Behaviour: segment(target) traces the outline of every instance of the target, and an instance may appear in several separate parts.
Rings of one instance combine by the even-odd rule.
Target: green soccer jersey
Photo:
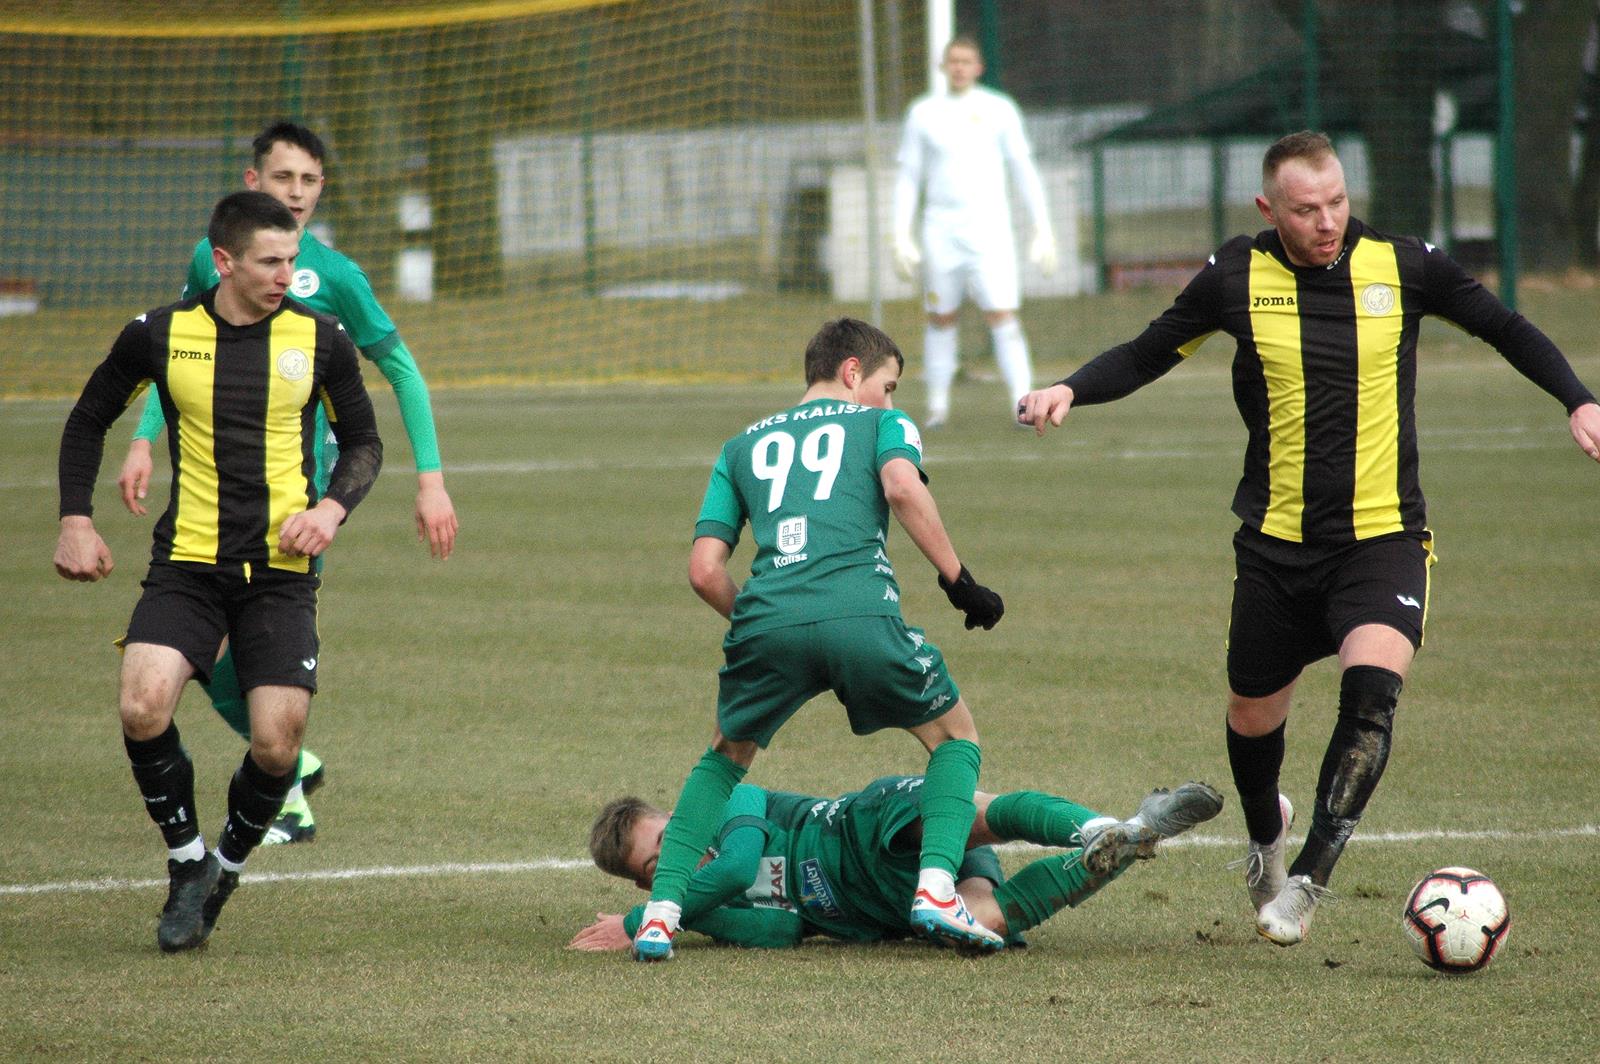
[[[892,870],[878,867],[869,858],[880,850],[875,833],[890,826],[881,815],[882,796],[875,787],[828,801],[784,792],[769,792],[767,819],[781,828],[787,845],[787,874],[790,894],[804,922],[831,937],[857,941],[876,941],[891,932],[909,932],[910,893],[903,898],[884,898],[879,876]],[[908,823],[915,814],[915,801],[903,805]],[[905,777],[907,788],[920,785],[921,777]]]
[[[442,468],[426,382],[392,321],[378,301],[364,272],[354,261],[323,243],[308,230],[302,232],[296,266],[288,294],[303,304],[336,317],[364,356],[373,361],[395,392],[403,422],[420,473]],[[209,239],[203,238],[196,246],[185,281],[183,298],[194,296],[219,283]],[[326,487],[327,476],[338,455],[327,428],[325,411],[319,408],[316,480],[319,490]],[[158,403],[147,402],[134,437],[152,440],[164,429],[164,419]]]
[[[760,420],[726,443],[712,471],[695,529],[696,538],[710,536],[736,546],[747,522],[757,547],[750,574],[735,602],[730,638],[778,627],[849,616],[899,616],[899,590],[886,550],[889,510],[878,473],[893,458],[905,458],[921,469],[923,447],[915,424],[901,412],[829,399],[817,399]]]

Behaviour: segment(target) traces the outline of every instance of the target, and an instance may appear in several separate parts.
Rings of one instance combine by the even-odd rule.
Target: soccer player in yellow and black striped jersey
[[[336,320],[286,298],[300,238],[293,213],[268,194],[249,190],[223,198],[213,213],[209,233],[221,282],[196,297],[143,314],[125,328],[87,384],[64,429],[59,464],[61,530],[54,561],[67,579],[96,581],[113,571],[111,553],[93,526],[91,500],[108,428],[150,382],[168,419],[173,485],[169,505],[156,527],[151,566],[124,640],[119,707],[125,743],[147,810],[162,832],[169,850],[169,896],[158,927],[158,946],[167,951],[193,948],[208,937],[249,853],[261,840],[292,784],[311,695],[316,690],[318,577],[312,565],[375,480],[383,458],[373,410],[361,379],[357,351]],[[196,822],[193,767],[172,718],[182,688],[191,677],[208,678],[224,638],[230,641],[251,717],[252,742],[229,788],[227,819],[216,849],[208,854]],[[316,414],[322,406],[341,447],[325,493],[319,495],[314,478]]]
[[[1302,131],[1279,140],[1266,152],[1258,208],[1272,228],[1225,243],[1164,313],[1137,338],[1100,355],[1057,384],[1024,397],[1017,418],[1040,432],[1060,424],[1072,406],[1107,402],[1125,396],[1185,361],[1211,333],[1226,332],[1237,342],[1232,374],[1235,401],[1248,430],[1244,469],[1232,506],[1243,525],[1235,536],[1236,576],[1228,643],[1227,749],[1251,841],[1244,864],[1259,934],[1283,946],[1302,941],[1334,866],[1385,768],[1397,696],[1424,631],[1432,541],[1419,482],[1414,406],[1418,326],[1423,315],[1441,316],[1491,344],[1511,365],[1564,405],[1575,442],[1600,461],[1600,407],[1553,343],[1526,319],[1506,307],[1443,252],[1416,238],[1387,236],[1350,217],[1343,170],[1326,135]],[[1342,672],[1338,719],[1321,768],[1308,840],[1290,868],[1284,868],[1284,841],[1294,808],[1278,787],[1290,697],[1303,666],[1336,652]]]

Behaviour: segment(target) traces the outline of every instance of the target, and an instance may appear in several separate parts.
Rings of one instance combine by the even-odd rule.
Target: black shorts
[[[1364,624],[1380,623],[1403,633],[1416,648],[1422,645],[1433,556],[1431,533],[1397,533],[1351,543],[1327,546],[1290,543],[1243,526],[1235,536],[1236,574],[1227,649],[1227,669],[1231,691],[1246,698],[1266,697],[1293,681],[1307,664],[1335,653],[1350,631]]]
[[[317,600],[320,577],[254,566],[248,579],[238,566],[225,570],[202,565],[153,561],[123,642],[163,645],[180,651],[202,681],[208,681],[224,637],[229,640],[241,691],[261,686],[294,686],[316,691],[318,653]]]

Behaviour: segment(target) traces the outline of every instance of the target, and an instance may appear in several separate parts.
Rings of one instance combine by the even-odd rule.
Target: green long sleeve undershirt
[[[362,353],[373,362],[394,390],[403,425],[412,449],[418,473],[437,472],[443,468],[427,384],[413,356],[396,332],[381,341],[362,349]],[[154,441],[166,426],[162,405],[151,396],[147,400],[134,435],[135,439]]]

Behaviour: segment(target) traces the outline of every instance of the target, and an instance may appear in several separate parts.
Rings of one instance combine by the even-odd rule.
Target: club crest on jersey
[[[1393,290],[1389,285],[1382,283],[1373,283],[1366,286],[1361,293],[1361,303],[1369,315],[1378,316],[1386,315],[1395,306],[1395,295]]]
[[[807,542],[807,517],[802,515],[780,521],[777,531],[777,547],[785,555],[795,555],[804,550]]]
[[[310,361],[305,353],[297,348],[290,348],[281,352],[277,360],[277,367],[280,377],[289,382],[297,382],[305,378],[310,368]]]
[[[320,277],[314,270],[307,268],[295,270],[290,287],[290,292],[296,299],[305,299],[315,294],[320,288]]]

